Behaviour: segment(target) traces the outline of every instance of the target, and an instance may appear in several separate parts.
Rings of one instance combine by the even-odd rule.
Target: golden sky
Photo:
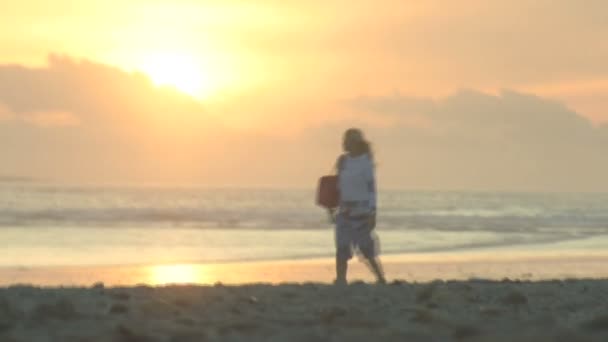
[[[356,124],[370,129],[385,150],[398,150],[399,143],[388,138],[399,127],[438,127],[436,112],[472,111],[455,103],[463,97],[482,101],[478,108],[486,104],[480,95],[501,103],[489,111],[526,112],[509,106],[509,92],[537,98],[539,102],[553,103],[585,123],[594,134],[608,121],[608,1],[586,0],[584,4],[572,0],[515,1],[484,0],[442,1],[42,0],[5,1],[0,12],[0,126],[20,125],[22,136],[34,135],[41,145],[45,135],[59,126],[87,136],[112,136],[116,131],[135,152],[202,149],[206,157],[224,159],[199,145],[209,146],[198,138],[222,131],[226,151],[241,150],[245,139],[258,139],[261,152],[279,145],[278,154],[330,140],[308,140],[334,130],[337,142],[342,128]],[[0,174],[30,174],[37,177],[78,179],[83,181],[130,181],[140,179],[142,170],[157,162],[152,152],[138,165],[127,166],[128,155],[112,157],[123,166],[104,171],[102,178],[94,166],[89,169],[75,169],[82,159],[74,149],[65,149],[70,141],[57,142],[63,166],[42,175],[28,171],[45,160],[16,158]],[[202,170],[191,167],[194,161],[186,155],[171,161],[181,171],[167,170],[150,181],[201,182],[201,178],[217,177],[222,183],[232,183],[221,175],[234,164]],[[531,169],[522,169],[522,176],[499,184],[477,182],[461,178],[445,181],[445,187],[526,187],[534,180],[526,178],[532,168],[530,159],[512,160]],[[313,166],[277,182],[278,184],[303,184],[297,177],[312,177],[339,152],[339,144]],[[239,179],[234,184],[267,184],[273,182],[263,177]],[[389,184],[414,186],[397,180],[400,167],[395,167]],[[13,137],[22,154],[33,148],[34,142],[22,143]],[[432,188],[443,175],[423,183]],[[483,139],[487,132],[467,132]],[[46,127],[42,136],[30,130]],[[481,164],[479,153],[471,157]],[[174,87],[183,98],[166,87]],[[305,156],[315,158],[313,149]],[[117,147],[107,144],[108,152]]]
[[[584,108],[587,116],[595,120],[603,120],[608,117],[602,109],[607,91],[605,58],[608,50],[604,37],[608,28],[602,15],[608,7],[603,1],[591,0],[582,5],[572,1],[462,1],[356,1],[213,1],[191,0],[165,1],[89,1],[47,1],[23,0],[2,5],[0,39],[2,50],[0,62],[43,66],[49,52],[106,63],[128,70],[142,70],[163,56],[169,56],[168,61],[195,61],[194,72],[204,78],[203,95],[245,93],[288,84],[295,92],[316,93],[319,88],[330,88],[336,96],[348,96],[374,93],[383,94],[397,90],[409,94],[428,96],[445,95],[463,87],[490,91],[504,88],[528,90],[560,99],[575,108]]]

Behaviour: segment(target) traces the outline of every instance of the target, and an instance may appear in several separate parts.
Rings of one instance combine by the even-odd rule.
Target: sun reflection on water
[[[177,264],[175,265],[159,265],[150,267],[149,275],[150,275],[149,283],[153,285],[180,284],[206,284],[211,283],[207,273],[202,265],[197,265]]]

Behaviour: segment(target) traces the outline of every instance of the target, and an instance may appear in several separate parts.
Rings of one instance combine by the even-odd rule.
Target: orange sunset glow
[[[262,186],[306,186],[332,162],[339,149],[339,131],[351,126],[364,127],[376,145],[382,183],[388,187],[433,189],[564,190],[596,190],[608,167],[602,156],[607,139],[608,75],[605,68],[607,51],[603,1],[587,5],[469,0],[455,4],[438,1],[361,1],[357,3],[210,1],[65,1],[26,0],[2,5],[0,37],[0,131],[6,142],[0,147],[4,160],[0,175],[79,183],[129,184],[133,183]],[[492,172],[491,179],[476,176]],[[515,139],[505,140],[498,137],[515,135]],[[574,170],[567,169],[572,165],[585,165]],[[300,159],[313,161],[300,166]]]
[[[0,342],[129,341],[187,342],[193,341],[608,341],[608,157],[608,0],[297,0],[19,0],[0,3]]]
[[[184,284],[209,283],[209,280],[205,278],[204,270],[202,267],[193,265],[158,265],[150,268],[150,276],[149,283],[154,285],[177,284]]]

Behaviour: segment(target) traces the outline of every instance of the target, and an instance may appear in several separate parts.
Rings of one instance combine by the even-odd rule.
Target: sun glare
[[[201,65],[196,59],[186,55],[174,54],[165,53],[167,54],[158,54],[147,56],[141,68],[152,80],[156,84],[160,86],[169,86],[174,87],[180,91],[194,97],[201,98],[207,97],[213,90],[213,86],[209,79],[205,79],[205,73]]]
[[[177,265],[163,265],[155,266],[150,269],[150,283],[155,285],[172,284],[188,284],[203,283],[207,282],[204,272],[201,266],[179,264]]]

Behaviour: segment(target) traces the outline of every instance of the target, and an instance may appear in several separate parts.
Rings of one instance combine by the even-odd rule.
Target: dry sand
[[[133,342],[164,341],[178,342],[201,341],[489,341],[608,341],[608,280],[577,280],[533,282],[473,280],[423,283],[419,284],[397,281],[387,285],[356,283],[344,287],[316,284],[182,286],[151,287],[147,286],[107,288],[101,284],[86,288],[41,288],[26,286],[13,286],[0,290],[0,342],[32,341],[110,341]]]

